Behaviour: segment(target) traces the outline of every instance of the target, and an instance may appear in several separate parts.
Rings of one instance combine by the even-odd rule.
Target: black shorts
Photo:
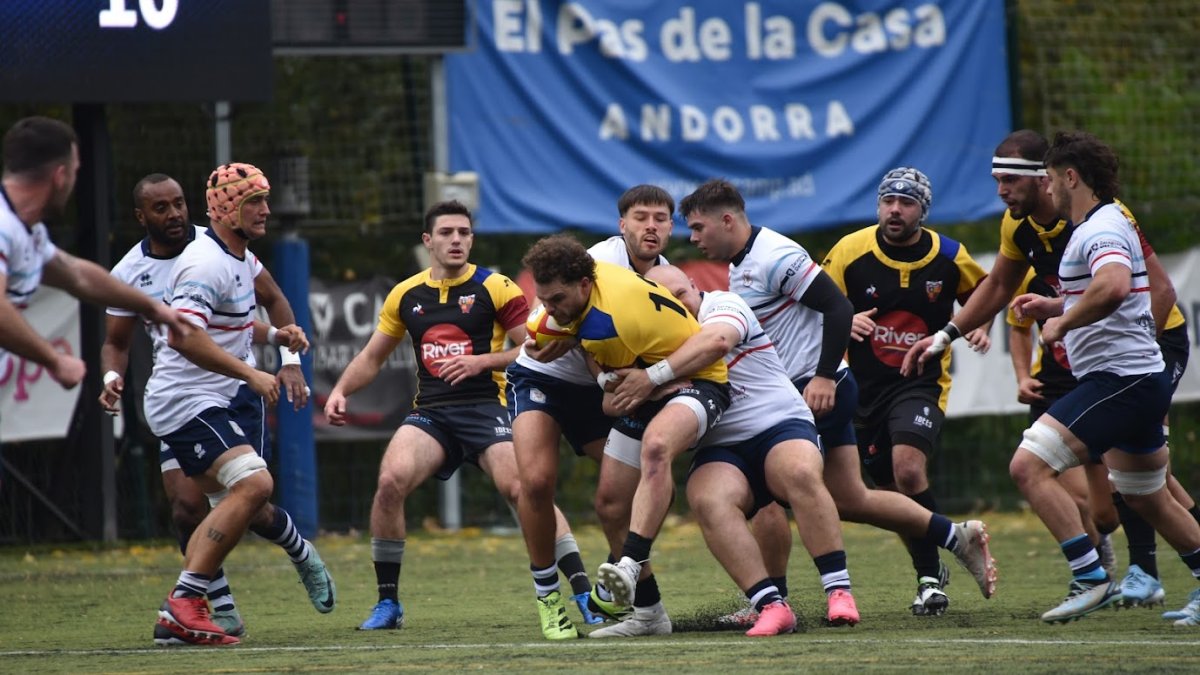
[[[729,385],[701,379],[694,379],[687,385],[671,395],[658,400],[645,403],[639,407],[631,414],[617,419],[613,425],[614,429],[631,438],[641,440],[648,424],[668,403],[682,398],[693,399],[695,409],[703,409],[705,416],[705,434],[715,426],[730,403],[730,390]]]
[[[435,476],[440,480],[446,480],[466,461],[478,467],[478,461],[483,452],[494,444],[512,441],[512,430],[508,410],[497,401],[468,404],[418,408],[412,409],[401,425],[411,425],[419,428],[435,438],[444,450],[445,460]]]
[[[870,417],[855,420],[855,429],[857,433],[860,458],[868,474],[877,486],[892,485],[895,481],[892,469],[892,449],[894,445],[909,445],[915,447],[927,456],[932,456],[944,421],[944,414],[934,399],[922,393],[914,392],[900,397],[874,409]]]
[[[1173,395],[1185,371],[1190,353],[1190,345],[1186,322],[1177,327],[1163,332],[1158,341],[1166,366],[1164,371],[1169,374],[1171,381],[1171,391]]]

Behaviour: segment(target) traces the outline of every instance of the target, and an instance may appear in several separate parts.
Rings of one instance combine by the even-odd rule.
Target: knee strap
[[[1109,468],[1109,479],[1119,493],[1127,495],[1149,495],[1164,487],[1166,483],[1167,467],[1165,465],[1157,470],[1141,471],[1122,471]]]
[[[1061,473],[1067,469],[1081,464],[1080,460],[1067,445],[1059,432],[1050,426],[1039,421],[1035,421],[1029,428],[1024,431],[1022,440],[1019,447],[1026,449],[1041,459],[1056,472]]]
[[[257,471],[265,471],[269,468],[262,457],[252,452],[247,452],[234,458],[223,464],[216,474],[216,480],[227,489],[232,487],[239,482]]]

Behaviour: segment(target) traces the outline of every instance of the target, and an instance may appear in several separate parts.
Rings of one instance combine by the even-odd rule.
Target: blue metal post
[[[318,532],[318,486],[313,421],[312,400],[297,412],[282,394],[277,405],[276,445],[279,459],[278,479],[281,506],[289,512],[302,535],[307,538],[313,538]],[[309,283],[310,273],[308,244],[293,231],[288,233],[275,244],[273,260],[275,277],[295,313],[296,322],[311,338],[312,328],[309,306]],[[302,368],[307,382],[312,382],[312,354],[302,356]]]

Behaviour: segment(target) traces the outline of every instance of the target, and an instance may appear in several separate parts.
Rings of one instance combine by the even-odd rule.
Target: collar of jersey
[[[464,273],[458,277],[442,279],[433,279],[431,275],[432,273],[432,267],[426,270],[426,277],[425,281],[426,285],[436,288],[447,288],[459,285],[471,278],[476,272],[476,265],[472,263],[468,263],[465,268]]]
[[[144,256],[152,259],[165,260],[173,259],[179,256],[182,252],[183,248],[186,248],[187,244],[178,252],[172,256],[162,256],[156,255],[151,252],[150,241],[149,235],[141,241],[141,249]],[[196,236],[196,225],[188,223],[188,236],[187,240],[188,244],[194,241]]]
[[[1031,215],[1025,218],[1026,221],[1037,235],[1041,241],[1046,241],[1055,238],[1068,226],[1069,221],[1061,218],[1051,227],[1047,228],[1036,222]]]
[[[870,242],[871,250],[879,261],[888,267],[901,271],[912,271],[924,267],[938,255],[940,251],[941,237],[935,233],[922,227],[921,231],[928,231],[932,239],[929,252],[921,259],[911,262],[898,261],[888,256],[879,244],[878,235],[879,226],[875,225],[872,229]]]
[[[758,235],[761,231],[761,226],[752,225],[750,235],[743,249],[729,261],[735,266],[740,265],[745,258],[749,253]]]
[[[245,261],[244,257],[233,254],[226,244],[215,233],[215,227],[210,227],[206,229],[206,235],[212,238],[223,251],[228,255],[240,261]]]

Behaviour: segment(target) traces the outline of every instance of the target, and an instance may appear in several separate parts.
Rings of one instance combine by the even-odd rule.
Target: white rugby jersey
[[[547,363],[540,362],[527,355],[523,346],[515,362],[520,365],[543,374],[575,384],[586,385],[595,383],[595,379],[590,374],[581,348],[576,348],[559,358]],[[630,270],[634,269],[623,237],[616,235],[589,247],[588,252],[595,261],[615,264]],[[660,255],[656,264],[667,264],[666,258]]]
[[[0,273],[6,274],[6,298],[19,310],[24,310],[40,284],[44,265],[55,256],[57,249],[51,240],[44,224],[40,222],[28,229],[15,212],[6,193],[0,185]],[[7,367],[10,353],[0,347],[0,372]]]
[[[207,230],[179,255],[163,286],[163,299],[194,325],[205,330],[218,347],[240,360],[247,361],[251,349],[255,305],[254,276],[259,265],[255,256],[247,250],[245,258],[236,257],[211,230]],[[152,433],[161,437],[178,429],[205,409],[216,406],[227,407],[243,381],[203,369],[164,343],[159,349],[153,370],[146,387],[145,414]]]
[[[147,295],[153,299],[161,300],[168,277],[180,254],[166,258],[151,254],[150,239],[146,238],[131,248],[113,268],[110,273],[115,278]],[[162,329],[157,329],[143,318],[143,325],[153,341],[155,355],[161,344],[166,344]],[[135,316],[135,312],[122,308],[108,307],[106,311],[108,315],[128,317]],[[191,241],[194,241],[206,233],[208,229],[192,224]],[[260,261],[249,252],[247,256],[253,260],[255,278],[262,271],[263,267]],[[252,367],[256,363],[252,350],[247,361]]]
[[[1097,370],[1124,376],[1159,372],[1165,367],[1156,338],[1156,328],[1151,312],[1148,275],[1138,235],[1117,205],[1110,203],[1097,207],[1074,230],[1061,258],[1058,274],[1064,301],[1064,311],[1069,310],[1090,285],[1094,273],[1106,264],[1119,264],[1131,269],[1131,292],[1112,314],[1092,324],[1069,331],[1064,340],[1072,372],[1077,378]]]
[[[767,228],[753,226],[746,247],[730,263],[729,289],[744,299],[768,334],[772,337],[788,377],[793,381],[814,376],[821,352],[823,315],[799,302],[821,270],[805,249],[789,238]]]
[[[724,357],[728,368],[731,402],[718,423],[701,441],[701,447],[732,445],[749,439],[787,420],[800,419],[814,422],[811,411],[785,372],[771,338],[765,331],[744,299],[732,292],[718,291],[703,294],[698,318],[702,326],[718,323],[728,324],[738,331],[739,341]]]

